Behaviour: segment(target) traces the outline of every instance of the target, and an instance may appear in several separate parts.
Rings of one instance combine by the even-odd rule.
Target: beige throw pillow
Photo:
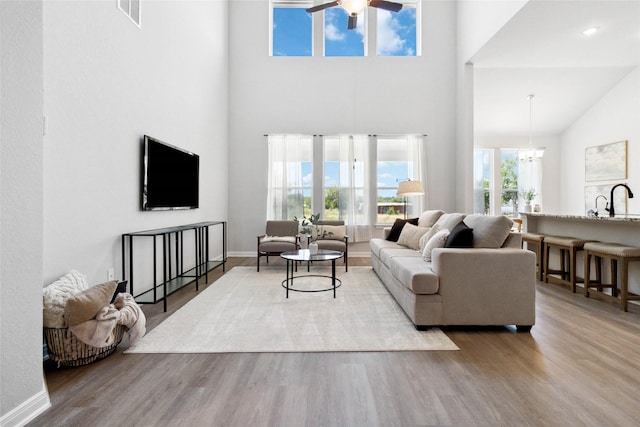
[[[488,216],[477,214],[466,216],[464,222],[468,227],[473,229],[473,248],[500,248],[508,237],[513,224],[512,220],[503,215],[497,216]]]
[[[346,228],[346,226],[342,225],[320,225],[319,228],[319,238],[323,239],[340,240],[344,240]],[[326,235],[322,235],[326,233]]]
[[[427,210],[422,213],[419,218],[418,223],[418,227],[432,227],[436,222],[445,212],[441,210]]]
[[[88,320],[95,318],[96,314],[104,307],[109,305],[113,295],[118,285],[118,281],[111,281],[90,287],[84,291],[69,298],[67,301],[65,312],[65,318],[68,326],[74,326]]]
[[[398,244],[408,247],[415,250],[420,250],[420,240],[423,235],[429,231],[430,229],[416,226],[406,222],[401,232],[400,236],[398,240]]]
[[[419,244],[419,250],[423,250],[427,243],[437,232],[441,230],[440,226],[436,224],[435,226],[429,227],[427,232],[421,237]]]
[[[433,236],[426,244],[422,252],[423,259],[427,262],[432,262],[432,253],[433,249],[438,248],[444,247],[447,240],[450,234],[449,230],[445,229],[437,232]]]

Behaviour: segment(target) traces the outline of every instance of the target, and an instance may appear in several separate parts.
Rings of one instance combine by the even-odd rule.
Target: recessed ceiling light
[[[598,27],[591,27],[582,31],[582,34],[585,36],[591,36],[598,32],[600,28]]]

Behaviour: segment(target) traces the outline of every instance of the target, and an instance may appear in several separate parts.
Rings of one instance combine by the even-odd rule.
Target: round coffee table
[[[287,267],[286,279],[282,281],[282,285],[286,290],[286,299],[289,295],[289,291],[304,292],[321,292],[333,290],[333,297],[336,298],[336,290],[342,283],[340,279],[336,278],[336,271],[335,264],[336,260],[343,257],[344,253],[340,251],[326,250],[318,250],[316,254],[311,254],[308,249],[302,249],[298,250],[280,253],[281,258],[286,259]],[[310,274],[294,276],[294,267],[296,262],[310,262],[313,261],[331,261],[331,275]],[[323,277],[331,279],[332,287],[321,289],[297,289],[293,288],[293,283],[295,278],[303,278],[306,277]]]

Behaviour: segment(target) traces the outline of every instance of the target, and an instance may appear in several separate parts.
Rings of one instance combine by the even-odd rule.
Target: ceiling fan
[[[356,28],[358,14],[362,12],[367,6],[369,6],[394,12],[402,10],[403,4],[384,0],[336,0],[331,2],[319,5],[306,9],[307,13],[312,13],[336,6],[340,6],[349,14],[348,25],[348,29],[352,29]]]

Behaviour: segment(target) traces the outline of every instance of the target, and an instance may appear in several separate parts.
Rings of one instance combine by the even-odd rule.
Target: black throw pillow
[[[127,287],[128,281],[121,281],[123,282],[119,282],[113,295],[110,303],[113,303],[119,293],[126,293],[127,291]]]
[[[460,222],[459,224],[454,227],[449,236],[445,244],[445,248],[469,248],[473,247],[473,229],[469,228],[464,222]]]
[[[409,223],[413,225],[418,225],[418,218],[413,218],[411,219],[405,219],[407,220],[400,219],[396,219],[386,239],[386,240],[390,241],[397,242],[403,228],[406,223]]]

